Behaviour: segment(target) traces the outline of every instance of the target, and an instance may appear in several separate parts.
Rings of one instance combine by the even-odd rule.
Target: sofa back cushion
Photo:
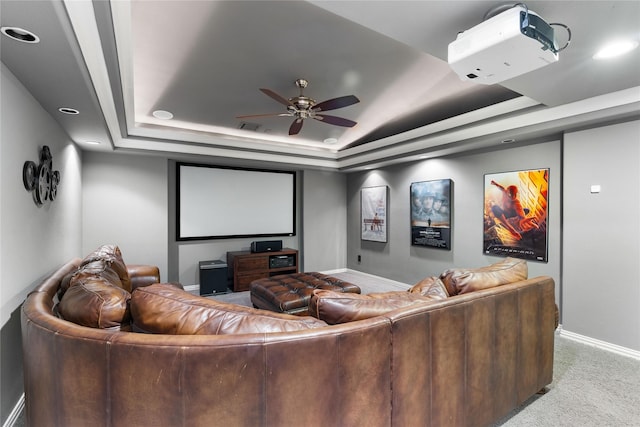
[[[113,272],[117,275],[121,283],[121,287],[131,293],[131,283],[126,265],[123,260],[121,252],[118,246],[114,245],[102,245],[84,258],[81,263],[80,268],[81,269],[86,265],[91,265],[95,268],[99,268],[111,270]],[[101,264],[96,264],[97,261]]]
[[[56,308],[56,312],[65,319],[83,326],[108,329],[128,329],[130,325],[130,317],[129,306],[131,283],[127,268],[124,262],[119,248],[115,245],[103,245],[96,249],[81,261],[77,269],[63,277],[58,288],[58,298],[60,302]]]
[[[314,318],[283,314],[226,303],[203,297],[196,296],[169,284],[159,283],[134,290],[130,303],[134,330],[150,333],[192,335],[210,335],[283,332],[311,329],[326,326],[325,322]]]
[[[309,313],[313,316],[324,321],[329,324],[338,324],[375,317],[396,309],[416,304],[424,304],[437,300],[417,293],[411,293],[403,291],[396,291],[363,295],[359,294],[334,292],[329,290],[315,290],[310,300]]]
[[[511,258],[507,258],[502,261],[484,267],[472,269],[463,269],[459,268],[446,270],[440,276],[450,296],[472,292],[478,290],[485,289],[527,279],[528,275],[528,269],[526,261],[522,259]]]
[[[66,291],[57,307],[57,311],[62,318],[83,326],[105,329],[128,329],[130,324],[129,305],[130,293],[120,287],[115,286],[106,279],[98,276],[89,275],[75,281]]]
[[[437,300],[446,299],[449,295],[446,287],[440,278],[435,276],[431,276],[423,279],[410,288],[408,292],[412,293],[416,293],[420,294],[424,296],[429,296]]]

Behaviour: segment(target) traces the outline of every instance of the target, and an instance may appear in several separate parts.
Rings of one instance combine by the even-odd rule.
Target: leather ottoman
[[[279,275],[253,281],[250,285],[250,297],[254,307],[283,313],[305,316],[309,315],[308,307],[311,296],[315,289],[324,289],[339,292],[358,293],[362,292],[358,286],[331,276],[316,272],[307,272]]]

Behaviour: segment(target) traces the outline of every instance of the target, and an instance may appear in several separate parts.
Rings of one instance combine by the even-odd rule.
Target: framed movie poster
[[[514,257],[537,261],[548,262],[548,230],[547,226],[548,210],[548,189],[549,169],[534,169],[484,175],[484,254],[507,257]]]
[[[410,188],[411,210],[411,245],[424,246],[451,250],[451,180],[446,179],[411,183]]]
[[[361,193],[361,239],[370,241],[387,242],[387,228],[388,224],[387,217],[387,186],[378,186],[376,187],[370,187],[362,188]]]

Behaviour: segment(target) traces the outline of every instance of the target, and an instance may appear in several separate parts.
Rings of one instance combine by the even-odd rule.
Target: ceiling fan
[[[360,102],[356,96],[350,95],[330,99],[319,103],[303,94],[303,90],[307,87],[308,81],[304,79],[299,79],[294,82],[300,90],[300,95],[287,99],[281,96],[269,89],[263,88],[259,88],[263,93],[287,107],[287,113],[274,113],[238,116],[235,118],[249,118],[275,116],[295,117],[295,118],[289,129],[289,135],[295,135],[299,133],[302,127],[304,119],[311,118],[329,124],[346,127],[351,127],[356,126],[357,122],[344,118],[318,113],[341,108]]]

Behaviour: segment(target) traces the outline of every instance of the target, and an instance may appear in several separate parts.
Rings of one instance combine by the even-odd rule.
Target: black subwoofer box
[[[212,261],[200,261],[199,264],[200,290],[200,295],[209,295],[229,292],[228,285],[227,264],[222,261],[216,260]]]

